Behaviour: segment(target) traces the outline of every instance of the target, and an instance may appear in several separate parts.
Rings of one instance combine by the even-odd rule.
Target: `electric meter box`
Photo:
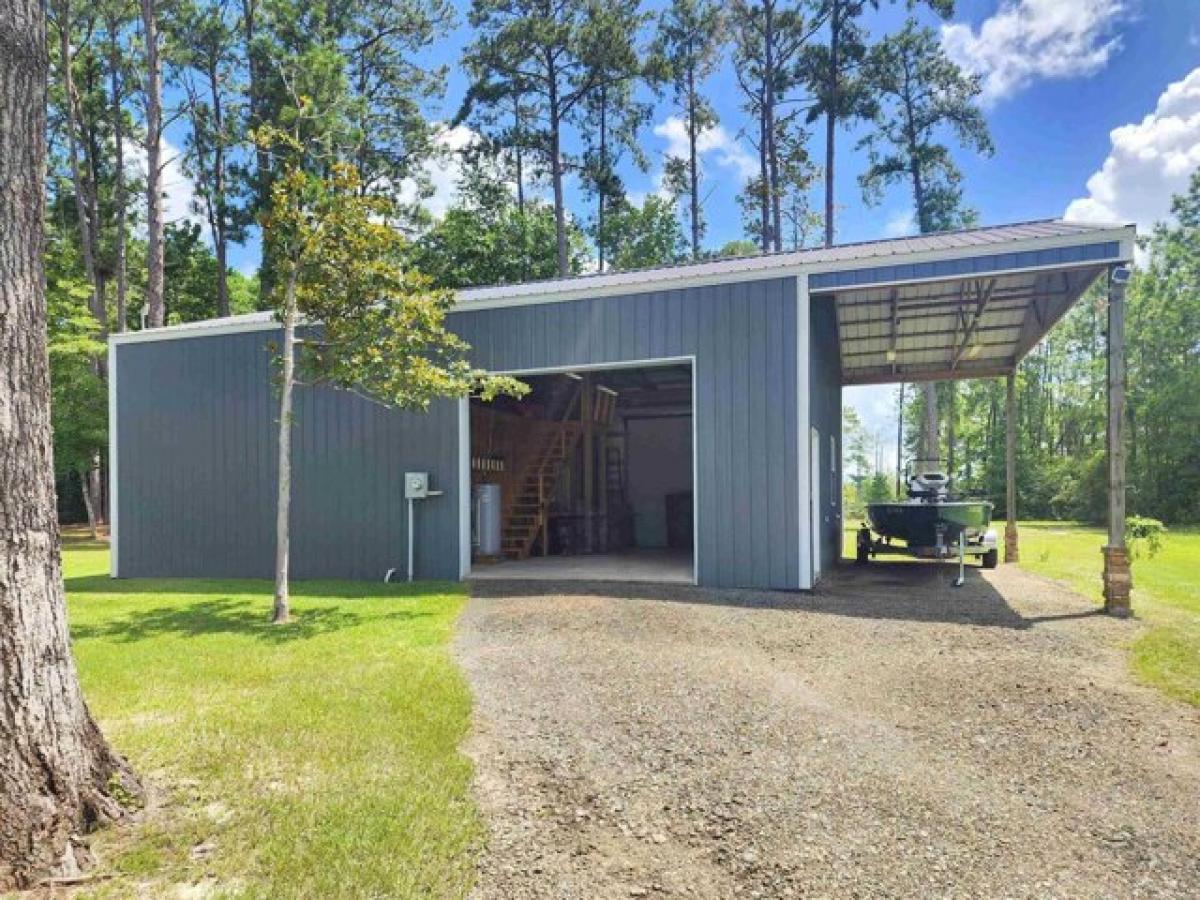
[[[429,495],[429,477],[427,472],[407,472],[405,475],[405,499],[426,499]]]

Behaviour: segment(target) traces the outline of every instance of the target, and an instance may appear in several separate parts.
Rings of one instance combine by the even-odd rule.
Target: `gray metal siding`
[[[496,372],[617,363],[654,358],[695,356],[696,465],[699,578],[702,584],[727,587],[795,588],[799,583],[800,534],[798,484],[796,279],[780,278],[723,285],[453,313],[451,326],[472,345],[475,363]]]
[[[842,551],[842,499],[841,494],[842,396],[836,304],[831,296],[812,296],[810,304],[810,420],[821,434],[820,485],[816,488],[821,506],[822,533],[820,542],[822,571],[827,572],[837,563]],[[836,438],[835,447],[830,446],[830,434]],[[831,468],[836,471],[836,478],[831,478]]]
[[[118,565],[121,577],[270,577],[273,571],[278,399],[271,385],[272,368],[267,345],[276,333],[258,332],[117,345],[117,421],[119,505]],[[429,470],[434,486],[446,494],[418,505],[416,571],[423,578],[456,579],[459,574],[458,419],[456,403],[441,401],[426,415],[394,411],[342,391],[299,387],[294,430],[291,568],[294,578],[381,579],[387,568],[404,566],[407,534],[401,479],[405,470]]]

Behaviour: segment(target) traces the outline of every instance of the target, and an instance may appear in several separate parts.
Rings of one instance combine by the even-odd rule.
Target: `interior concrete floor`
[[[656,549],[635,549],[613,553],[564,556],[532,556],[523,560],[511,560],[495,563],[474,563],[469,576],[471,580],[563,580],[690,584],[694,582],[693,555],[687,551]]]

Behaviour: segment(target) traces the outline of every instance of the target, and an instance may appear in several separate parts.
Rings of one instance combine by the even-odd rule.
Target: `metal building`
[[[655,577],[639,560],[670,562],[670,579],[721,587],[807,589],[839,558],[841,539],[841,393],[842,385],[1006,375],[1096,279],[1132,258],[1134,229],[1051,220],[811,250],[463,291],[449,320],[483,368],[518,375],[535,387],[530,400],[486,410],[469,400],[437,402],[426,415],[391,410],[352,394],[319,387],[298,389],[294,452],[292,571],[295,577],[375,579],[404,566],[408,539],[403,474],[424,471],[439,495],[415,505],[416,577],[455,580],[478,574],[529,571],[605,555],[615,558],[614,572]],[[265,313],[112,336],[110,347],[111,489],[113,576],[269,577],[272,569],[277,402],[271,384],[270,345],[278,325]],[[500,480],[508,491],[505,548],[513,563],[472,559],[472,483]]]

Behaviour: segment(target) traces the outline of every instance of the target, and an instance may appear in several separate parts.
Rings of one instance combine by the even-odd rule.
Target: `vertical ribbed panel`
[[[117,389],[120,501],[120,571],[122,576],[269,577],[273,569],[278,404],[268,346],[273,333],[257,332],[120,345]],[[407,540],[402,478],[404,470],[429,470],[433,484],[446,493],[418,507],[416,566],[420,578],[458,578],[457,412],[453,401],[435,403],[428,416],[391,410],[349,393],[320,388],[298,387],[295,414],[292,517],[292,571],[295,578],[380,579],[388,568],[404,566]]]
[[[508,308],[457,312],[450,317],[453,326],[473,347],[477,364],[498,371],[564,367],[695,356],[698,554],[700,583],[714,586],[793,588],[798,585],[800,533],[797,490],[796,353],[796,295],[794,279],[787,278]]]

